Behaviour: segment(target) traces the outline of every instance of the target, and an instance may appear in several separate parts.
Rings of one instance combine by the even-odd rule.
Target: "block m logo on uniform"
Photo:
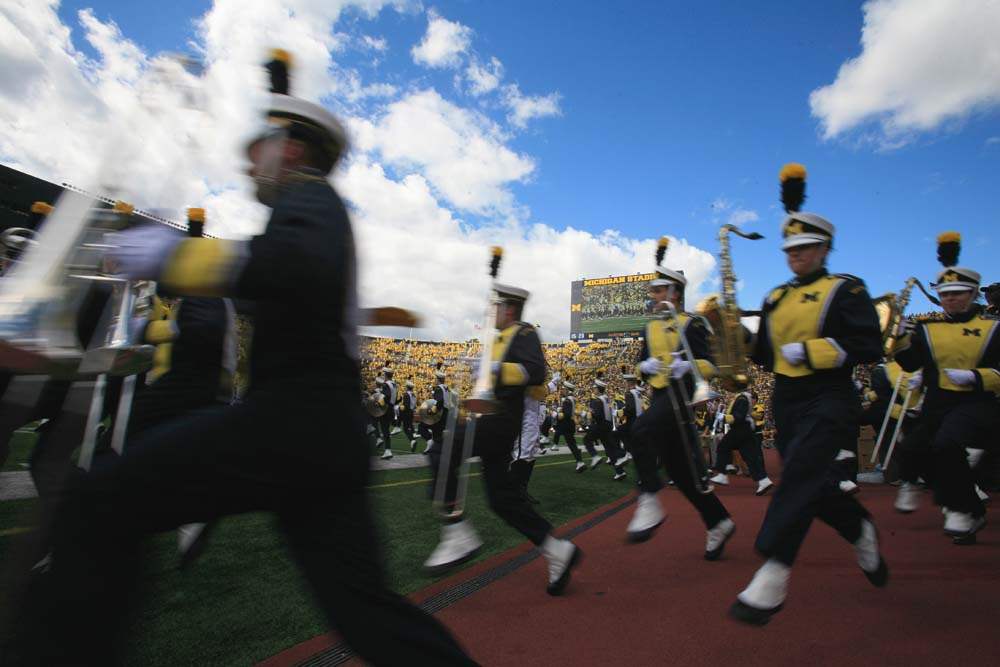
[[[981,337],[981,329],[977,328],[973,329],[963,328],[963,336],[970,336]]]
[[[803,293],[802,298],[800,303],[814,302],[818,302],[819,296],[819,292]]]

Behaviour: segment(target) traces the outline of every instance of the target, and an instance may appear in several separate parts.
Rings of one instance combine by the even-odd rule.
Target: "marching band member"
[[[405,390],[402,396],[399,413],[400,417],[401,426],[410,444],[410,450],[412,454],[415,450],[417,442],[414,430],[414,416],[417,405],[416,397],[414,391],[414,384],[412,380],[406,380],[405,385]]]
[[[532,325],[519,320],[529,293],[524,289],[493,283],[498,301],[491,373],[495,399],[500,405],[498,412],[481,416],[476,420],[472,455],[481,457],[482,477],[490,507],[497,515],[539,547],[548,562],[548,594],[557,596],[564,591],[582,552],[570,541],[556,538],[550,523],[537,513],[508,472],[510,461],[510,447],[522,425],[525,395],[529,387],[543,384],[546,372],[546,362],[538,334]],[[473,556],[482,543],[469,521],[460,513],[450,512],[442,529],[442,539],[424,565],[431,572],[443,571]],[[440,465],[441,447],[436,440],[431,456],[436,488],[438,474],[446,474],[444,508],[454,507],[458,486],[457,472],[461,463],[460,456],[452,455],[444,471]],[[453,437],[453,451],[461,447],[464,440],[466,425],[460,421]]]
[[[856,440],[861,400],[851,378],[855,364],[877,361],[883,352],[876,312],[863,282],[853,276],[828,273],[825,264],[833,243],[834,225],[818,215],[798,211],[804,197],[805,169],[800,165],[786,165],[781,174],[783,202],[789,214],[782,227],[787,263],[796,277],[771,292],[764,302],[752,360],[775,374],[773,406],[776,429],[776,445],[783,462],[782,476],[756,540],[755,547],[767,560],[729,610],[732,617],[751,624],[764,624],[783,607],[792,564],[814,518],[821,518],[854,545],[860,567],[872,585],[885,586],[889,571],[879,551],[877,533],[869,512],[852,496],[840,492],[835,466],[836,456]]]
[[[576,425],[575,418],[576,410],[575,385],[565,379],[562,383],[563,394],[556,417],[555,434],[553,441],[554,447],[558,447],[560,437],[564,438],[576,462],[575,470],[579,473],[585,471],[587,468],[576,442]]]
[[[384,448],[381,459],[391,459],[393,455],[391,445],[392,425],[395,419],[395,412],[400,398],[398,388],[393,379],[393,370],[386,364],[381,370],[383,382],[380,388],[386,400],[386,411],[378,419],[378,426]]]
[[[474,664],[440,623],[386,587],[378,544],[366,486],[369,470],[357,353],[357,306],[354,239],[346,208],[327,178],[347,144],[341,123],[322,107],[287,95],[287,55],[277,51],[271,64],[272,90],[269,130],[247,146],[258,199],[273,210],[264,232],[246,242],[180,237],[161,225],[125,231],[111,257],[130,279],[154,279],[172,293],[187,296],[234,296],[255,302],[255,328],[250,357],[250,385],[242,403],[211,409],[161,425],[131,442],[126,455],[97,461],[88,475],[79,477],[56,519],[50,585],[27,600],[26,625],[39,664],[118,664],[116,642],[127,625],[124,616],[136,582],[141,539],[152,533],[247,511],[272,511],[328,622],[365,661],[375,664]],[[329,406],[338,406],[343,425],[337,447],[329,446]]]
[[[603,379],[603,374],[599,371],[595,383],[596,395],[589,403],[589,409],[591,418],[586,442],[600,442],[604,448],[605,454],[609,463],[613,467],[615,472],[613,479],[617,481],[626,478],[626,473],[622,466],[625,461],[624,452],[619,448],[615,434],[616,426],[616,408],[607,395],[607,384]],[[597,456],[597,464],[604,458]],[[591,469],[596,466],[592,462]]]
[[[735,525],[725,507],[711,489],[702,489],[701,470],[704,465],[690,410],[682,398],[693,393],[692,363],[676,354],[684,348],[680,336],[685,336],[702,375],[708,379],[715,371],[709,349],[707,324],[701,317],[682,312],[684,291],[687,281],[682,272],[662,266],[668,239],[662,238],[656,252],[656,277],[649,282],[648,292],[658,312],[664,308],[663,302],[671,301],[677,313],[676,323],[661,318],[648,321],[636,369],[647,379],[652,389],[650,405],[637,419],[630,431],[634,449],[633,456],[641,483],[637,509],[627,528],[627,540],[638,542],[648,539],[666,517],[656,495],[662,486],[657,459],[676,486],[699,513],[707,529],[705,556],[706,560],[717,560],[735,529]]]
[[[726,471],[732,460],[732,450],[739,451],[749,470],[751,478],[758,484],[754,495],[763,496],[773,488],[773,483],[766,474],[763,457],[760,444],[754,433],[754,419],[751,414],[752,394],[748,389],[734,396],[724,415],[724,422],[729,425],[729,430],[719,443],[714,466],[716,473],[710,480],[712,483],[725,485],[729,483]]]
[[[957,266],[961,240],[957,233],[949,232],[938,237],[938,256],[944,267],[934,285],[944,310],[943,317],[929,319],[916,326],[900,342],[896,358],[904,370],[921,369],[926,393],[921,414],[903,443],[900,462],[902,481],[895,504],[904,511],[911,511],[917,507],[917,476],[921,475],[932,485],[938,503],[946,508],[945,533],[952,536],[955,544],[975,544],[977,532],[985,525],[985,509],[976,489],[965,448],[991,442],[1000,424],[996,398],[1000,391],[1000,339],[997,317],[987,314],[976,300],[981,275],[972,269]]]
[[[432,390],[432,397],[435,402],[432,412],[442,414],[441,419],[435,424],[430,427],[432,438],[428,443],[424,453],[428,454],[436,443],[440,446],[444,436],[444,432],[453,400],[452,393],[445,382],[446,376],[443,367],[443,362],[438,361],[436,366],[435,375],[437,383]]]

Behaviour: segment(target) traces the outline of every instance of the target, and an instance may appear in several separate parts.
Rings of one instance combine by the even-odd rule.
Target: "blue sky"
[[[385,38],[388,48],[373,65],[371,53],[351,48],[334,55],[335,62],[356,69],[367,82],[387,82],[405,90],[429,88],[499,121],[505,112],[497,105],[456,90],[456,69],[422,67],[410,53],[428,29],[428,11],[472,30],[470,51],[485,63],[494,56],[503,63],[505,83],[515,83],[525,95],[558,94],[559,114],[534,119],[521,131],[510,133],[505,145],[537,163],[530,177],[506,184],[519,206],[531,211],[523,220],[561,230],[571,227],[597,234],[612,228],[635,240],[671,233],[714,253],[717,226],[741,210],[747,228],[766,234],[767,241],[733,243],[743,306],[754,307],[768,288],[788,278],[779,245],[778,170],[785,161],[799,161],[809,168],[807,209],[828,217],[839,229],[831,269],[861,275],[875,294],[898,289],[909,274],[929,281],[937,271],[933,239],[937,232],[955,228],[964,236],[963,263],[979,269],[987,282],[1000,279],[990,254],[999,250],[994,236],[1000,216],[997,194],[1000,169],[1000,91],[936,121],[895,133],[882,131],[878,112],[831,138],[824,138],[822,120],[811,112],[810,92],[834,82],[843,63],[862,54],[863,4],[832,2],[573,3],[541,2],[440,1],[400,11],[383,10],[372,19],[352,9],[337,21],[336,31]],[[76,11],[90,7],[99,21],[117,23],[123,35],[150,53],[166,50],[187,51],[188,40],[197,39],[194,22],[211,7],[209,2],[142,3],[92,0],[63,2],[58,12],[64,23],[74,28],[74,45],[90,56],[96,55],[79,34]],[[911,72],[902,70],[896,79],[911,80],[903,94],[933,96]],[[452,208],[465,224],[485,225],[484,215]],[[354,108],[372,112],[384,101],[362,100]],[[903,52],[892,63],[905,70],[911,54]],[[386,172],[401,179],[399,164],[386,164]],[[917,295],[915,307],[929,306]]]

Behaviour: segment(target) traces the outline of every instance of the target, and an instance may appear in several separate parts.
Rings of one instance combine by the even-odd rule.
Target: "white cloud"
[[[522,94],[516,84],[509,84],[503,88],[502,100],[509,109],[508,121],[516,127],[523,129],[531,119],[561,115],[559,103],[561,97],[558,92],[540,96],[526,96]]]
[[[469,27],[457,22],[448,21],[432,9],[428,13],[428,28],[421,42],[411,49],[411,54],[415,63],[434,68],[450,68],[457,67],[461,61],[461,56],[469,47],[473,32]]]
[[[988,146],[1000,145],[1000,136],[991,136],[985,140],[985,145]]]
[[[535,161],[528,156],[516,153],[505,145],[506,137],[498,126],[482,114],[458,106],[446,100],[433,89],[413,92],[388,105],[384,113],[374,120],[354,119],[350,124],[359,149],[377,151],[388,164],[403,169],[419,170],[447,202],[460,210],[481,214],[492,212],[509,213],[513,205],[513,198],[508,188],[509,183],[525,181],[535,170]]]
[[[709,207],[713,214],[711,222],[715,223],[719,223],[724,220],[726,223],[739,226],[749,222],[759,221],[760,217],[756,211],[740,207],[730,200],[724,197],[718,197],[710,203]]]
[[[480,63],[477,59],[473,59],[466,69],[466,77],[469,82],[469,91],[476,96],[482,95],[496,89],[503,77],[504,71],[502,63],[495,57],[491,57],[490,62],[486,64]]]
[[[959,120],[977,111],[997,106],[1000,102],[1000,5],[996,0],[963,0],[959,3],[936,0],[872,0],[864,5],[864,24],[861,37],[862,53],[842,65],[833,83],[813,91],[810,96],[811,113],[820,120],[824,138],[831,139],[870,121],[878,121],[880,128],[879,139],[884,147],[891,148],[905,144],[914,133],[936,129],[949,121]]]
[[[206,114],[160,104],[167,91],[151,84],[151,73],[171,65],[144,52],[111,22],[102,22],[86,11],[63,25],[56,12],[57,1],[0,3],[0,104],[0,157],[8,164],[56,182],[87,183],[101,149],[114,145],[121,168],[93,187],[122,186],[115,194],[144,207],[164,207],[179,212],[187,205],[205,205],[210,233],[233,238],[260,232],[268,211],[252,199],[241,153],[243,142],[257,127],[264,102],[261,45],[294,44],[296,94],[312,100],[366,101],[373,109],[351,108],[347,119],[355,149],[333,179],[351,205],[359,246],[361,292],[364,305],[396,304],[419,310],[426,318],[424,337],[465,339],[474,334],[484,306],[488,246],[501,243],[507,250],[502,276],[534,293],[525,316],[542,324],[545,340],[564,340],[568,333],[569,282],[580,277],[641,271],[652,267],[653,243],[608,231],[599,234],[532,223],[510,190],[513,184],[527,182],[538,168],[532,156],[510,149],[508,133],[483,113],[451,102],[434,90],[413,90],[411,82],[394,82],[409,92],[397,100],[397,88],[365,79],[338,61],[351,40],[335,30],[346,7],[370,16],[389,3],[374,0],[336,2],[329,0],[218,0],[198,21],[194,47],[205,60]],[[709,284],[715,261],[710,254],[678,239],[669,249],[667,261],[685,270],[695,295]],[[70,28],[92,44],[97,54],[91,59],[72,45]],[[134,110],[137,96],[147,100],[153,110]],[[202,150],[187,153],[186,136],[198,142]],[[485,216],[472,224],[463,215]]]
[[[388,48],[388,43],[386,39],[382,38],[377,38],[367,35],[362,36],[362,45],[371,50],[379,52],[385,52]]]

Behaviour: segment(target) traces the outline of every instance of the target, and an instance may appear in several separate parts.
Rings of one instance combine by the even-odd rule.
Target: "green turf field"
[[[286,554],[268,515],[247,515],[224,520],[213,534],[208,550],[189,572],[177,571],[174,534],[161,535],[152,540],[150,566],[144,579],[151,593],[136,621],[129,664],[146,666],[198,664],[213,665],[250,665],[326,630]],[[435,581],[421,573],[421,564],[436,544],[439,527],[428,500],[429,471],[424,468],[374,472],[372,491],[391,588],[406,594],[420,589]],[[558,526],[625,495],[634,488],[633,481],[613,482],[609,466],[579,474],[575,473],[569,455],[540,457],[531,484],[531,493],[541,501],[540,512]],[[483,552],[466,566],[524,542],[523,538],[488,512],[479,478],[469,483],[468,514],[485,542]],[[31,507],[33,501],[0,502],[0,560]],[[409,446],[401,434],[393,437],[393,451],[409,452]],[[538,580],[539,595],[544,595],[544,580]],[[418,451],[422,451],[425,442],[419,440]]]
[[[650,318],[641,316],[635,316],[633,317],[608,318],[593,320],[584,320],[581,324],[583,333],[604,333],[630,331],[642,331]]]
[[[13,471],[26,470],[31,449],[35,441],[36,437],[35,433],[31,431],[23,431],[19,430],[14,432],[10,441],[10,453],[7,460],[0,471]]]

